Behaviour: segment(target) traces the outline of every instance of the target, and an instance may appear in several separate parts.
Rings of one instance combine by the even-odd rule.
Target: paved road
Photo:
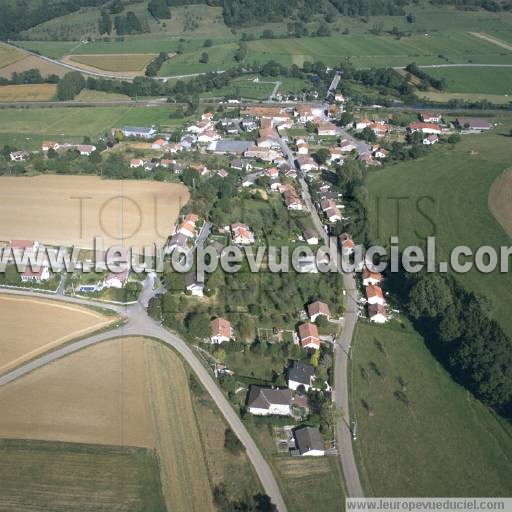
[[[131,336],[142,336],[158,339],[178,352],[187,362],[203,385],[208,391],[228,423],[245,447],[247,454],[253,465],[267,495],[271,497],[272,501],[280,512],[287,512],[286,506],[271,469],[240,419],[222,392],[209,373],[194,354],[191,349],[181,338],[167,330],[148,316],[142,304],[138,303],[127,307],[102,304],[97,305],[116,312],[124,316],[128,320],[125,324],[118,328],[73,342],[59,349],[46,354],[31,361],[0,377],[0,386],[5,385],[41,367],[92,345],[118,337]],[[48,299],[74,303],[88,306],[98,304],[91,301],[63,296],[53,296]],[[149,300],[156,276],[150,276],[144,286],[143,299],[145,303]],[[27,291],[15,291],[0,289],[0,293],[9,293],[21,296],[28,296],[47,297],[38,293]]]
[[[353,337],[358,316],[357,301],[357,289],[353,273],[347,273],[342,270],[341,257],[339,255],[338,268],[343,278],[346,301],[345,306],[344,323],[341,334],[336,340],[335,351],[335,382],[334,401],[341,413],[336,430],[339,453],[346,484],[348,497],[360,497],[364,496],[353,451],[349,411],[348,378],[348,360]],[[324,243],[328,246],[328,234],[319,216],[316,208],[312,200],[308,185],[300,171],[298,171],[298,178],[302,191],[302,196],[312,217],[314,225]],[[291,166],[295,167],[294,157],[286,142],[280,139],[281,147]]]

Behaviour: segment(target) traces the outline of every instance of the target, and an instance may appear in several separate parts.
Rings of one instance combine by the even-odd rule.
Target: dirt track
[[[485,33],[475,32],[470,32],[470,34],[474,36],[484,40],[490,43],[505,49],[512,51],[512,45],[511,45],[504,41],[493,37]]]

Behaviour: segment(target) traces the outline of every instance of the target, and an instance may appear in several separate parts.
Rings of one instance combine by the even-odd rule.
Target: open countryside
[[[139,247],[165,241],[181,209],[188,202],[189,193],[183,185],[167,183],[163,184],[146,181],[133,182],[109,180],[87,176],[37,176],[30,178],[3,178],[1,192],[0,239],[5,240],[20,238],[39,240],[47,244],[70,246],[77,245],[83,248],[92,248],[95,235],[104,237],[104,247],[122,244],[126,247]],[[14,211],[16,218],[15,226],[8,220]],[[65,226],[55,222],[55,219],[67,219]]]

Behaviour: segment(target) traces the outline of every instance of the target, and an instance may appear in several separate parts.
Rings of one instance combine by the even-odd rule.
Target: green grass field
[[[94,445],[33,441],[0,440],[0,511],[15,510],[19,512],[38,510],[61,510],[82,512],[88,510],[109,512],[113,510],[130,512],[139,511],[165,512],[165,507],[162,495],[157,459],[149,450],[138,448],[124,448]]]
[[[358,422],[358,440],[353,444],[365,493],[369,496],[509,496],[512,485],[512,429],[505,421],[497,417],[454,381],[428,351],[422,338],[410,326],[394,323],[384,327],[373,327],[363,323],[358,326],[351,362],[351,393],[352,413]],[[402,389],[411,403],[409,408],[395,398],[394,393]],[[383,345],[385,354],[377,346],[377,341]],[[405,390],[398,381],[400,377],[405,383]]]
[[[426,70],[429,75],[439,79],[446,79],[446,87],[445,91],[449,93],[487,93],[499,95],[503,95],[507,94],[512,96],[512,68],[494,68],[490,69],[480,68],[439,68]]]
[[[185,122],[184,119],[169,119],[170,107],[146,107],[117,106],[113,107],[84,107],[58,108],[0,109],[0,143],[11,144],[18,144],[22,147],[30,147],[22,143],[46,140],[69,141],[77,137],[89,136],[96,137],[113,128],[125,125],[139,125],[143,126],[154,125],[171,129]]]
[[[205,93],[201,94],[202,98],[221,97],[231,95],[239,96],[243,98],[258,100],[266,100],[272,92],[275,86],[273,83],[255,82],[253,78],[247,78],[243,77],[235,80],[228,86]],[[269,80],[268,78],[261,78],[262,81]]]
[[[462,141],[452,148],[448,145],[435,147],[429,155],[413,162],[402,163],[371,173],[367,181],[370,198],[370,224],[373,229],[373,240],[389,243],[389,236],[399,235],[400,246],[417,245],[435,232],[439,261],[449,261],[450,250],[459,245],[465,245],[475,250],[484,244],[497,248],[511,244],[509,238],[490,212],[488,205],[489,190],[495,179],[511,165],[510,152],[511,139],[508,135],[512,122],[510,118],[488,118],[502,124],[487,134],[465,136]],[[483,275],[476,269],[464,274],[455,274],[462,284],[472,290],[489,298],[492,304],[494,317],[504,326],[508,333],[512,336],[512,318],[509,313],[508,303],[512,281],[510,274],[503,274],[497,271]],[[400,218],[398,223],[396,201],[393,197],[404,197],[400,206]],[[419,210],[423,210],[432,220],[426,219]]]

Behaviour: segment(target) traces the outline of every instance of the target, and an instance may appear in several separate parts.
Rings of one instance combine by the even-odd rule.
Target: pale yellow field
[[[185,185],[148,181],[116,180],[103,180],[98,177],[84,176],[51,176],[21,177],[0,177],[0,240],[23,239],[35,239],[47,244],[71,246],[78,245],[84,248],[93,248],[94,237],[103,237],[105,249],[115,244],[127,247],[150,245],[156,242],[164,242],[169,235],[180,210],[189,199],[189,194]]]
[[[50,101],[55,97],[57,86],[54,84],[27,84],[25,85],[14,85],[0,86],[0,102],[19,101]]]
[[[61,77],[70,71],[69,68],[47,61],[39,57],[27,54],[22,52],[22,58],[5,66],[0,68],[0,77],[2,77],[10,79],[13,72],[20,72],[35,68],[39,70],[42,76],[45,77],[51,74],[55,74]]]
[[[30,439],[144,447],[154,449],[159,459],[163,493],[169,510],[176,512],[215,512],[203,446],[189,388],[188,375],[182,362],[174,352],[157,342],[141,338],[122,338],[101,343],[78,352],[35,371],[16,381],[0,388],[0,438]],[[223,439],[218,439],[221,451],[223,450]]]
[[[0,299],[0,373],[4,373],[17,366],[72,339],[100,329],[117,320],[117,317],[108,317],[90,309],[70,304],[36,298],[27,298],[1,294]]]
[[[487,100],[495,104],[508,104],[510,101],[510,97],[505,95],[480,93],[455,93],[423,91],[417,91],[417,94],[422,97],[422,99],[427,101],[446,102],[452,99],[462,99],[468,101],[476,101]]]
[[[145,343],[152,343],[137,339],[127,338],[105,342],[78,352],[31,373],[20,379],[0,388],[0,438],[29,439],[146,447],[152,448],[154,444],[153,431],[146,386]],[[60,324],[60,320],[54,316],[54,324]]]
[[[116,73],[142,73],[146,67],[158,54],[154,54],[143,53],[141,54],[95,54],[71,55],[63,57],[60,61],[77,66],[85,70],[94,71],[103,71]]]
[[[489,208],[496,219],[511,238],[512,236],[512,170],[506,170],[502,175],[497,178],[491,187],[488,198]]]
[[[25,56],[24,52],[16,49],[5,46],[0,43],[0,69],[21,59]]]

